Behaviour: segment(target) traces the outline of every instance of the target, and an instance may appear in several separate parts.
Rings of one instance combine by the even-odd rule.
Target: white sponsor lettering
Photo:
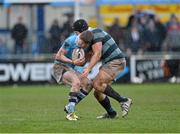
[[[164,73],[162,68],[161,66],[161,62],[163,61],[159,60],[149,60],[147,61],[141,61],[137,63],[137,71],[139,74],[139,75],[138,78],[139,76],[142,80],[146,81],[144,80],[153,80],[157,79],[162,78],[164,77]]]
[[[23,81],[27,81],[28,79],[28,77],[30,73],[30,65],[26,64],[28,65],[24,66],[21,64],[17,64],[16,68],[13,64],[8,64],[10,65],[6,68],[9,68],[9,71],[11,75],[10,78],[11,76],[13,81],[18,81],[20,77],[22,80]]]
[[[10,79],[10,75],[9,68],[8,69],[7,64],[0,64],[0,81],[5,82],[3,81],[8,81]]]
[[[52,79],[51,74],[51,69],[53,65],[53,63],[28,63],[23,65],[22,63],[19,63],[15,65],[11,63],[6,64],[2,63],[4,64],[0,64],[0,82],[4,82],[7,81],[12,80],[16,82],[20,80],[25,81],[29,80],[32,81],[48,81]]]

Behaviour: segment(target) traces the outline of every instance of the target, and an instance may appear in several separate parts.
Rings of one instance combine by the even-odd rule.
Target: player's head
[[[88,25],[86,21],[83,19],[79,19],[74,22],[72,27],[73,31],[77,33],[78,34],[82,32],[87,30],[88,29]]]
[[[93,37],[93,33],[91,31],[85,30],[87,31],[82,32],[79,36],[77,43],[81,48],[85,48],[89,46],[87,45],[89,45],[92,43]]]

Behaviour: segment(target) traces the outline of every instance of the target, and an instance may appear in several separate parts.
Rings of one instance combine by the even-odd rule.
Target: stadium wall
[[[180,58],[179,54],[175,55],[170,54],[166,55],[144,55],[142,56],[134,55],[130,57],[130,62],[128,59],[127,62],[127,67],[117,76],[115,80],[117,83],[121,82],[125,83],[126,82],[140,83],[145,82],[171,82],[168,80],[172,77],[180,78]],[[56,83],[52,76],[52,71],[53,61],[51,57],[46,55],[42,55],[37,57],[31,56],[21,56],[19,57],[15,56],[4,59],[0,59],[0,85],[21,84],[40,84],[44,83],[49,84],[54,84]],[[100,62],[94,69],[93,67],[93,69],[88,77],[92,79],[97,73],[101,64]],[[79,67],[75,69],[79,71],[79,72],[83,72],[82,71],[86,65],[83,67]]]

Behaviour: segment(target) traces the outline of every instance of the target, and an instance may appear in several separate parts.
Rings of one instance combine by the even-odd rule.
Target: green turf
[[[131,111],[126,119],[120,117],[116,119],[110,120],[97,120],[96,116],[105,112],[96,101],[91,93],[86,99],[77,106],[76,110],[81,119],[77,121],[67,121],[65,118],[65,114],[63,110],[64,105],[67,103],[68,87],[62,86],[36,86],[4,87],[0,87],[0,132],[24,132],[22,133],[31,132],[42,132],[44,133],[59,132],[69,133],[67,132],[86,133],[92,133],[96,132],[101,133],[112,133],[127,132],[131,133],[150,132],[161,133],[180,132],[180,84],[145,84],[141,85],[114,85],[113,87],[119,92],[124,95],[132,98],[134,103],[132,107]],[[113,107],[118,111],[119,115],[121,114],[120,105],[115,101],[111,99]]]

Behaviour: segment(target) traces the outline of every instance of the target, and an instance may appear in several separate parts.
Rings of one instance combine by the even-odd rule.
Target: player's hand
[[[83,78],[87,77],[89,73],[91,70],[89,68],[85,68],[83,72],[80,77]]]
[[[75,65],[80,66],[84,65],[85,61],[85,58],[81,59],[77,59],[73,61],[74,66]]]

